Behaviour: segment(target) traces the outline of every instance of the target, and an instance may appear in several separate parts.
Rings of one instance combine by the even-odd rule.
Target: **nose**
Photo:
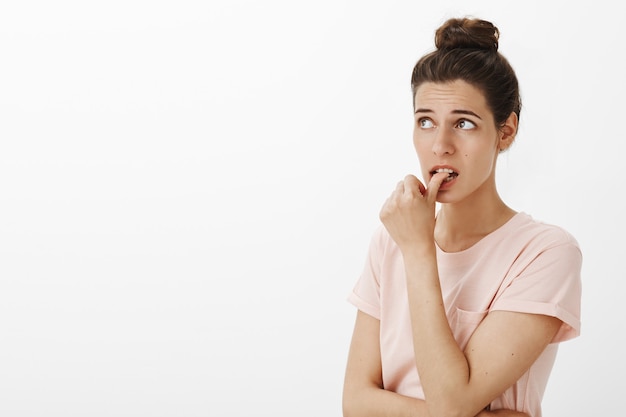
[[[432,144],[432,150],[435,155],[440,156],[448,154],[449,155],[454,153],[454,146],[452,138],[452,133],[447,129],[440,127],[437,131]]]

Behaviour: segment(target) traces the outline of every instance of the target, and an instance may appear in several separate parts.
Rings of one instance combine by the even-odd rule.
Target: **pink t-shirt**
[[[505,224],[469,248],[461,252],[447,253],[437,247],[438,268],[443,296],[449,323],[460,348],[464,349],[470,337],[481,321],[490,311],[501,310],[549,315],[559,318],[563,323],[555,338],[529,370],[511,387],[491,403],[491,410],[504,408],[527,412],[534,417],[541,417],[541,402],[556,355],[558,343],[578,336],[580,328],[581,280],[582,255],[576,240],[562,228],[537,221],[525,213],[518,213]],[[404,267],[401,253],[382,225],[373,236],[364,270],[348,300],[363,312],[380,320],[380,344],[384,389],[415,398],[425,398],[415,364]]]

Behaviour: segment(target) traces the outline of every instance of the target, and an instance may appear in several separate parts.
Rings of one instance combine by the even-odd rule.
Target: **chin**
[[[452,193],[448,190],[440,190],[438,193],[436,200],[439,203],[444,204],[448,204],[455,203],[459,201],[459,199],[454,197],[454,194]]]

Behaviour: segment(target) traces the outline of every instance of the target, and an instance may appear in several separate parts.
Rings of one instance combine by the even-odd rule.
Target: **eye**
[[[467,119],[462,119],[457,123],[457,127],[464,130],[469,130],[475,128],[476,126],[473,122]]]
[[[420,118],[417,123],[419,127],[425,129],[429,129],[434,127],[434,124],[431,119],[425,118]]]

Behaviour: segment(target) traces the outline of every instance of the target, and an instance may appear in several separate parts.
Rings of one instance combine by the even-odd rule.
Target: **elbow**
[[[348,401],[344,398],[343,397],[342,406],[342,416],[345,417],[356,417],[357,413],[355,411],[354,405]]]
[[[433,409],[433,407],[428,407],[430,417],[461,417],[461,415],[456,412],[452,410],[447,410]]]
[[[468,415],[459,412],[455,410],[448,409],[440,410],[433,410],[429,407],[429,416],[432,417],[465,417]]]
[[[357,397],[357,393],[353,390],[344,389],[342,400],[342,417],[357,417],[359,414],[359,410],[358,410],[360,402]]]
[[[429,417],[474,417],[481,412],[485,405],[481,405],[478,400],[476,390],[471,389],[466,385],[459,383],[451,378],[445,378],[445,382],[440,390],[425,392],[426,400],[426,405]]]
[[[426,401],[429,414],[430,417],[472,417],[477,414],[457,403],[453,400],[445,400],[443,401],[437,401],[433,404]]]
[[[369,401],[372,401],[372,397],[377,398],[373,395],[373,390],[380,389],[367,385],[361,385],[345,384],[342,397],[342,417],[361,417],[369,415],[371,413],[371,409]]]

